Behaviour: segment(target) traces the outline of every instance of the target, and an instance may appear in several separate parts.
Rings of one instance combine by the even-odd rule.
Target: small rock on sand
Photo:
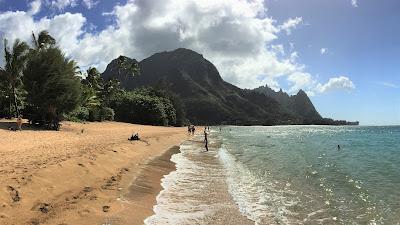
[[[104,212],[108,212],[110,210],[110,206],[106,205],[102,207],[103,211]]]

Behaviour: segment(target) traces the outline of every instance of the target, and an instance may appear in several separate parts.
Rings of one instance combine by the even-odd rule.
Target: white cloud
[[[386,87],[393,88],[399,88],[399,86],[395,84],[390,82],[382,81],[383,82],[379,82],[377,83]]]
[[[301,89],[306,90],[311,90],[313,85],[315,82],[311,74],[303,72],[296,72],[289,75],[287,80],[292,84],[291,88],[287,91],[290,93],[294,93]]]
[[[47,0],[48,5],[61,11],[68,7],[74,7],[78,5],[77,0]]]
[[[290,62],[295,63],[296,63],[296,62],[299,57],[298,52],[292,52],[290,55]]]
[[[89,9],[91,9],[99,3],[98,1],[94,0],[82,0],[83,4]]]
[[[30,42],[31,33],[46,29],[54,36],[67,55],[77,61],[81,67],[96,66],[101,72],[111,60],[122,54],[140,60],[157,52],[171,50],[181,47],[192,49],[202,54],[215,65],[225,80],[243,88],[252,88],[267,84],[272,88],[279,90],[280,82],[286,82],[290,85],[288,89],[292,94],[300,88],[310,93],[316,91],[318,81],[306,71],[306,66],[300,63],[299,55],[294,49],[293,43],[288,50],[282,44],[276,44],[282,31],[288,33],[303,21],[301,17],[287,20],[284,24],[279,25],[270,17],[266,15],[267,8],[263,0],[185,0],[132,0],[123,5],[116,5],[112,12],[102,15],[107,19],[112,19],[114,23],[97,33],[87,32],[88,26],[86,18],[81,14],[64,13],[50,18],[46,17],[36,20],[28,12],[6,12],[0,14],[0,39],[5,37],[11,40],[18,38]],[[46,0],[59,10],[76,5],[78,0]],[[327,85],[324,89],[329,89]]]
[[[351,80],[347,77],[343,76],[339,76],[339,77],[330,78],[327,83],[323,84],[318,84],[316,88],[320,93],[326,93],[330,91],[339,90],[345,90],[349,91],[355,89],[355,86]]]
[[[357,0],[351,0],[351,5],[354,7],[358,7],[358,4]]]
[[[29,14],[34,15],[40,12],[42,4],[41,0],[36,0],[32,1],[29,5],[30,5],[30,8],[28,12]]]
[[[289,35],[291,34],[291,30],[295,28],[301,23],[303,22],[302,17],[295,17],[297,18],[292,18],[288,19],[285,23],[280,26],[280,29],[284,31],[286,31],[287,35]]]
[[[327,49],[325,48],[321,48],[320,50],[320,54],[323,55],[327,53]]]

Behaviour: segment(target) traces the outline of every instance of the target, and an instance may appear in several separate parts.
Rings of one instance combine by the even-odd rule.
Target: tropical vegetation
[[[65,55],[57,44],[55,39],[46,31],[42,31],[36,36],[33,32],[31,45],[17,39],[11,47],[4,39],[4,66],[0,68],[0,117],[14,118],[23,115],[31,124],[50,129],[59,130],[61,120],[84,121],[96,121],[113,120],[134,123],[170,126],[179,126],[185,124],[184,112],[178,100],[172,95],[164,91],[153,88],[144,88],[128,91],[122,88],[119,81],[115,79],[104,80],[97,68],[91,67],[82,73],[76,62]],[[129,71],[129,75],[140,76],[140,71],[137,63],[130,63],[121,55],[118,59],[118,71]]]

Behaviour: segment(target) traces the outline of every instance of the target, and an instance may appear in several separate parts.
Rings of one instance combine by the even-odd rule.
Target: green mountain
[[[190,122],[197,124],[222,124],[255,125],[300,124],[309,123],[322,117],[317,112],[306,94],[302,91],[295,95],[281,101],[279,95],[270,95],[259,90],[251,90],[241,89],[223,80],[215,66],[200,54],[190,50],[181,48],[173,51],[157,53],[139,62],[140,75],[133,76],[128,71],[118,70],[118,63],[117,59],[112,60],[102,75],[105,80],[115,78],[121,81],[121,85],[127,90],[131,90],[136,88],[149,86],[159,88],[166,90],[180,99],[183,104],[186,115]],[[125,57],[126,62],[137,62],[136,60]]]
[[[322,119],[322,118],[315,108],[311,101],[305,92],[301,90],[295,95],[290,96],[286,93],[281,90],[276,92],[270,88],[266,85],[252,90],[265,95],[272,98],[278,102],[283,107],[289,112],[302,118],[303,123],[313,123],[313,121],[317,121]]]

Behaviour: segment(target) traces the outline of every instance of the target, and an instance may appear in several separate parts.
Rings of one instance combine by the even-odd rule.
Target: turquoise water
[[[216,126],[209,134],[209,151],[205,153],[202,130],[180,146],[180,153],[172,156],[171,160],[176,163],[176,169],[161,180],[163,189],[157,197],[157,203],[154,207],[154,214],[145,220],[145,224],[151,225],[170,224],[210,224],[214,225],[283,224],[400,224],[400,127],[304,126],[242,127],[223,127],[221,132]]]
[[[365,127],[303,126],[278,126],[276,127],[223,127],[222,132],[213,131],[211,137],[221,140],[222,144],[218,151],[219,156],[226,170],[229,190],[243,214],[258,224],[278,223],[283,224],[400,224],[400,127]],[[337,145],[342,146],[339,151]]]

